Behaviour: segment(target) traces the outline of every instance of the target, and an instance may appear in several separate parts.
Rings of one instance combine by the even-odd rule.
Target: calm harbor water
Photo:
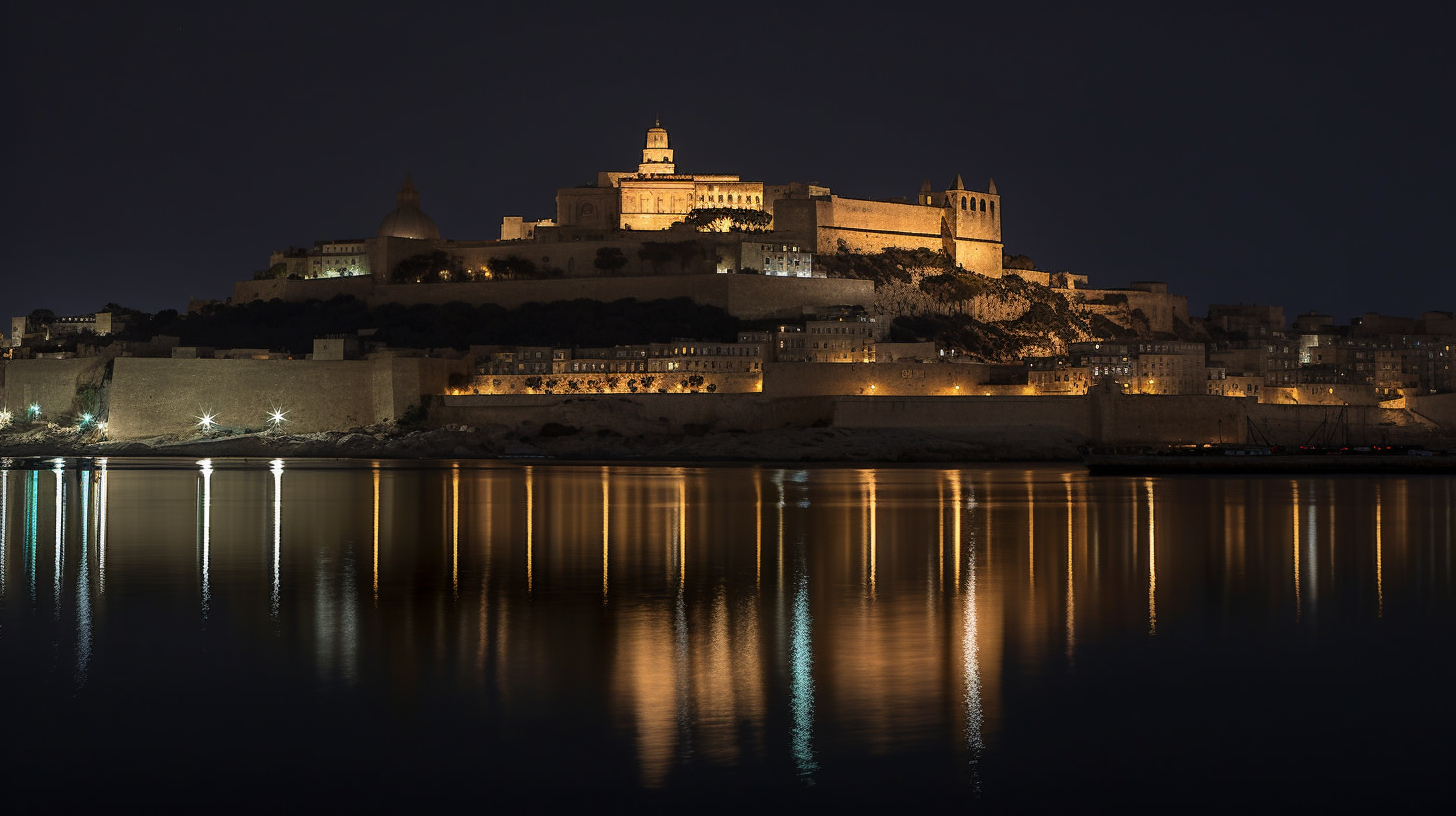
[[[9,461],[0,472],[0,772],[20,799],[226,803],[312,800],[325,805],[431,802],[687,801],[706,806],[775,801],[960,800],[973,809],[1109,803],[1160,810],[1282,800],[1341,805],[1446,802],[1456,713],[1456,563],[1452,563],[1456,479],[1445,477],[1094,478],[1064,467],[774,468],[119,459]]]

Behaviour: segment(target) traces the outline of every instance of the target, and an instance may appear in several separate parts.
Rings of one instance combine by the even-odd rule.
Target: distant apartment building
[[[875,361],[875,342],[876,320],[862,314],[829,319],[810,320],[805,322],[806,362],[866,363]]]

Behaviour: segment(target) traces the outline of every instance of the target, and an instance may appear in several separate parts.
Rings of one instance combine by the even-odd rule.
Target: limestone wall
[[[691,391],[692,387],[682,387],[682,381],[693,375],[703,376],[703,383],[695,389],[706,393],[710,384],[714,394],[737,394],[758,393],[762,391],[762,376],[755,373],[717,373],[709,371],[680,371],[682,372],[545,374],[539,375],[484,374],[471,377],[462,387],[433,393],[452,393],[458,390],[461,395],[520,395],[543,394],[548,387],[553,394],[568,395],[656,393],[660,388],[674,393]],[[642,382],[651,377],[650,386]]]
[[[286,430],[298,433],[351,428],[399,418],[411,406],[420,404],[421,394],[436,388],[443,390],[452,363],[458,368],[458,361],[396,358],[360,361],[243,360],[119,358],[116,363],[110,390],[109,435],[113,440],[192,432],[201,414],[212,413],[220,426],[261,429],[274,408],[286,411]]]
[[[1019,395],[1031,393],[1026,386],[986,386],[988,367],[983,364],[932,363],[765,363],[763,389],[766,396],[779,397],[825,395],[920,396]]]
[[[626,436],[661,433],[681,433],[695,426],[720,431],[756,431],[787,427],[804,427],[828,423],[832,414],[832,397],[769,399],[757,395],[655,394],[572,396],[558,395],[447,396],[436,399],[429,412],[431,425],[462,424],[471,426],[504,425],[530,435],[548,421],[579,428],[587,432],[608,431]]]
[[[994,439],[996,434],[1015,434],[1023,437],[1028,431],[1048,433],[1061,436],[1070,434],[1085,439],[1093,439],[1095,430],[1086,397],[1023,397],[1017,396],[965,397],[878,397],[840,397],[835,400],[833,424],[837,427],[860,428],[944,429],[962,434],[979,433]]]
[[[1407,405],[1413,413],[1437,425],[1449,433],[1456,434],[1456,394],[1440,394],[1436,395],[1406,396]]]
[[[4,405],[18,420],[32,404],[40,406],[40,419],[48,421],[70,419],[72,415],[87,408],[77,404],[78,391],[84,385],[101,385],[108,357],[87,357],[60,360],[48,359],[14,360],[9,362],[5,375]]]

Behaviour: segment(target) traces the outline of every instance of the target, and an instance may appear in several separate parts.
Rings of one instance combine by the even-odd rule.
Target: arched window
[[[582,203],[580,210],[580,219],[586,219],[595,217],[595,207],[590,203]]]
[[[980,200],[980,211],[985,213],[986,209],[986,204],[987,204],[986,200]]]
[[[990,203],[990,213],[993,219],[995,216],[995,203],[994,201]]]
[[[967,201],[963,196],[960,200],[960,209],[963,211],[967,209]]]

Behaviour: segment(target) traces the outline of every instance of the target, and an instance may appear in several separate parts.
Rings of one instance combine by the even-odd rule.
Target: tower
[[[676,173],[672,149],[670,148],[667,130],[660,125],[660,121],[656,121],[653,127],[648,129],[641,162],[638,172],[643,175],[662,174],[670,175]]]

